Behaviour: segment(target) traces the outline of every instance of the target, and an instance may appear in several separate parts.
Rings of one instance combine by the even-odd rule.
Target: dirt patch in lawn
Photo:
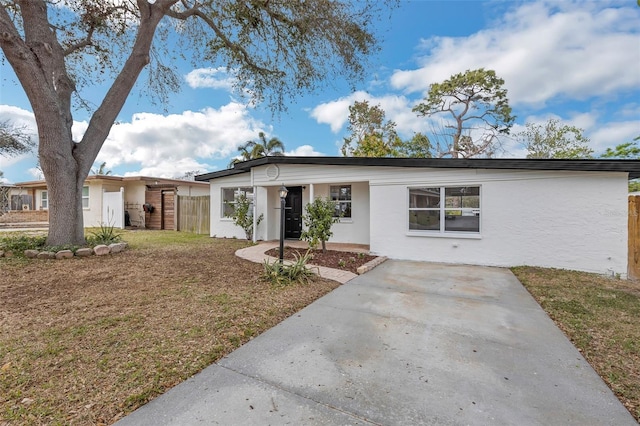
[[[237,258],[233,252],[248,245],[245,241],[216,239],[161,231],[127,232],[123,238],[131,244],[126,252],[108,256],[59,260],[0,259],[0,424],[110,424],[187,378],[338,286],[334,281],[316,278],[306,285],[296,284],[282,288],[275,288],[260,278],[263,266]]]
[[[363,253],[329,250],[323,253],[321,249],[310,250],[311,258],[308,264],[319,266],[348,271],[357,273],[357,268],[378,257]],[[285,246],[283,256],[285,260],[295,260],[297,256],[298,258],[307,254],[307,249]],[[267,255],[279,258],[279,248],[275,248],[267,251]]]
[[[640,422],[640,321],[640,283],[610,278],[595,274],[564,270],[529,267],[512,268],[513,272],[558,326],[568,337],[636,419]]]

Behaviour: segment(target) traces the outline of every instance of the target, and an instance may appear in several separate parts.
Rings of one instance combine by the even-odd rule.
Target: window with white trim
[[[87,186],[83,186],[82,191],[82,206],[84,209],[88,209],[89,207],[89,187]]]
[[[330,194],[331,200],[335,202],[335,210],[333,216],[336,217],[347,218],[351,218],[352,212],[352,192],[351,185],[336,185],[334,186],[330,186]]]
[[[89,187],[87,186],[83,186],[82,191],[82,205],[83,209],[88,209],[89,207]],[[48,209],[49,204],[48,203],[48,190],[43,190],[41,193],[41,202],[40,204],[42,209]]]
[[[465,186],[463,187],[427,187],[409,188],[409,231],[427,231],[437,233],[454,233],[458,232],[469,233],[480,233],[480,186]]]
[[[250,216],[253,212],[253,202],[254,196],[252,187],[237,187],[235,188],[222,188],[222,217],[231,217],[235,208],[236,198],[242,195],[246,196],[251,203],[249,210]]]

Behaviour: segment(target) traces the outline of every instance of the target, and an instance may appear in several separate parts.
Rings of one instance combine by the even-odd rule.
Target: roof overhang
[[[489,169],[520,170],[595,172],[617,172],[628,173],[630,179],[640,178],[640,160],[601,160],[597,159],[581,160],[549,159],[458,159],[392,158],[346,157],[305,157],[283,156],[268,156],[234,164],[234,168],[195,176],[196,181],[206,181],[236,174],[249,172],[251,168],[269,164],[316,165],[349,166],[363,166],[425,168]]]

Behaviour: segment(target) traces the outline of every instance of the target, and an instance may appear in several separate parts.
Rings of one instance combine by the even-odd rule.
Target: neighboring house
[[[299,239],[302,228],[301,216],[307,203],[318,197],[331,197],[336,203],[336,213],[343,213],[334,227],[331,241],[369,245],[372,253],[398,259],[499,266],[529,265],[563,268],[627,276],[627,180],[640,176],[640,162],[620,160],[444,159],[358,158],[336,157],[277,157],[273,156],[237,163],[234,168],[197,176],[196,180],[209,182],[211,186],[211,236],[244,238],[244,232],[227,217],[236,194],[242,192],[254,199],[254,216],[264,214],[264,219],[253,233],[255,239],[274,240],[279,238],[280,204],[278,190],[282,184],[288,188],[285,233],[286,238]]]
[[[176,229],[177,214],[175,214],[176,196],[205,196],[209,194],[209,185],[201,182],[138,176],[126,177],[99,175],[90,175],[86,179],[82,194],[84,227],[94,227],[102,224],[122,227],[126,224],[153,229]],[[4,216],[4,220],[9,221],[11,216],[27,219],[22,221],[48,221],[47,211],[49,207],[49,192],[45,181],[15,183],[10,190],[10,214]]]

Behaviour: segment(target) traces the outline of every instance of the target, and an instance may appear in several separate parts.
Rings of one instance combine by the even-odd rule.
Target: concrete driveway
[[[457,266],[398,261],[387,261],[372,271],[347,283],[180,385],[120,421],[118,425],[211,425],[215,424],[390,425],[633,425],[637,424],[600,378],[507,269],[471,266]]]

